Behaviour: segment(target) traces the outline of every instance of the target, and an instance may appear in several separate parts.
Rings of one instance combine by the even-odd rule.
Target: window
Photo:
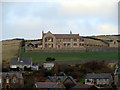
[[[64,43],[64,46],[66,46],[66,43]]]
[[[108,81],[106,80],[108,79],[104,79],[104,82]]]
[[[45,47],[47,47],[47,44],[45,44]]]
[[[2,82],[1,78],[0,80],[0,84]]]
[[[98,84],[100,81],[100,79],[97,79]]]
[[[74,43],[74,46],[77,46],[77,43]]]
[[[47,42],[47,39],[45,37],[45,42]]]
[[[13,83],[16,83],[16,78],[14,76],[13,81]]]
[[[70,46],[70,43],[68,43],[68,46]]]
[[[6,79],[6,83],[9,83],[9,79]]]
[[[89,79],[87,79],[87,82],[91,82],[91,80]]]
[[[74,39],[74,41],[77,41],[77,39]]]

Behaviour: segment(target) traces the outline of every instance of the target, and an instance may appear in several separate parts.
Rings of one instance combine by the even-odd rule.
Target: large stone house
[[[2,72],[2,79],[0,80],[2,83],[2,88],[7,88],[5,89],[12,88],[23,88],[24,84],[24,82],[22,74],[18,72]]]
[[[79,48],[84,47],[84,39],[83,38],[78,35],[80,34],[72,34],[72,32],[69,33],[71,34],[53,34],[49,31],[46,33],[42,32],[42,44],[43,48],[58,48],[56,49],[65,48]]]
[[[85,80],[85,84],[90,85],[95,85],[99,87],[110,86],[111,86],[112,82],[113,84],[113,79],[110,73],[90,73],[86,75]]]

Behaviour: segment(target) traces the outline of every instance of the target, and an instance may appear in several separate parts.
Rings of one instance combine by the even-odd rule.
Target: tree
[[[105,63],[100,61],[99,62],[97,61],[91,61],[89,62],[88,62],[82,65],[81,68],[86,70],[88,74],[88,72],[94,72],[107,73],[113,73],[113,70],[107,66],[109,65]]]
[[[54,72],[52,70],[49,70],[45,71],[45,78],[46,76],[50,76],[54,75]]]
[[[71,68],[67,68],[63,71],[67,74],[70,75],[74,70]]]

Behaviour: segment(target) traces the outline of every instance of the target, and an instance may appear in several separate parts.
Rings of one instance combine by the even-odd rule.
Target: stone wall
[[[87,51],[118,51],[118,48],[114,47],[99,47],[95,46],[91,46],[89,47],[85,47]]]
[[[26,50],[26,52],[85,52],[87,50],[84,48],[65,48],[61,49],[47,49],[35,50]]]

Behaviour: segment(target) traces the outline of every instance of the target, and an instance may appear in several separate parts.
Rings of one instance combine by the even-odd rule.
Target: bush
[[[51,70],[47,70],[45,73],[45,78],[46,76],[50,76],[54,75],[54,72]]]
[[[11,70],[8,68],[2,68],[2,72],[9,72]]]
[[[67,74],[70,75],[74,70],[71,68],[67,68],[63,71]]]
[[[47,56],[46,61],[55,61],[55,58],[48,57]]]

